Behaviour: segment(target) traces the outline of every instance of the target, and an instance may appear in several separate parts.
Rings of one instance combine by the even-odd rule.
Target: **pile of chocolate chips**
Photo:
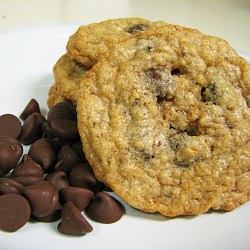
[[[71,235],[84,235],[92,231],[92,227],[84,215],[95,221],[103,223],[113,223],[119,220],[125,212],[124,206],[116,199],[107,193],[108,189],[96,179],[92,170],[84,155],[81,142],[77,128],[77,116],[75,108],[72,103],[67,101],[59,103],[50,109],[46,118],[41,114],[39,104],[35,99],[31,99],[21,114],[20,119],[16,116],[11,114],[5,114],[0,117],[0,229],[6,231],[13,232],[25,225],[28,220],[33,220],[41,222],[51,222],[60,220],[57,228],[60,233]],[[23,153],[23,145],[30,145],[28,153]]]

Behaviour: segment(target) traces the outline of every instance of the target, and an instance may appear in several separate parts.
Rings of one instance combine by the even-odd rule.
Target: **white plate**
[[[82,249],[94,250],[101,249],[117,250],[128,249],[204,249],[250,249],[249,229],[250,221],[250,201],[235,210],[227,213],[214,212],[197,216],[183,217],[170,219],[159,215],[145,214],[126,205],[126,215],[117,223],[106,225],[90,221],[94,229],[92,233],[79,237],[66,236],[58,233],[56,227],[58,223],[28,223],[15,233],[7,233],[0,230],[0,250],[19,249],[31,250],[38,249],[71,249],[75,250]],[[0,114],[9,113],[19,115],[22,110],[31,98],[36,98],[45,112],[47,108],[46,101],[49,87],[53,82],[52,68],[57,59],[65,52],[65,48],[69,35],[73,33],[77,27],[73,26],[63,26],[41,27],[34,29],[5,32],[0,34]]]

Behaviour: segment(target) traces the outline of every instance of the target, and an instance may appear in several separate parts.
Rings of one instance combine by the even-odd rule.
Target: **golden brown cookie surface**
[[[250,78],[250,68],[248,63],[242,58],[224,41],[218,38],[207,36],[195,30],[167,24],[159,28],[153,26],[130,38],[114,44],[112,52],[108,57],[104,57],[82,78],[77,98],[77,106],[79,130],[83,142],[85,154],[99,180],[105,183],[127,203],[144,211],[154,212],[158,211],[167,216],[175,216],[185,214],[199,214],[212,209],[231,210],[250,199],[250,112],[249,108]]]
[[[140,18],[121,18],[119,19],[114,19],[108,20],[98,23],[93,23],[85,26],[81,26],[76,33],[71,36],[67,45],[67,50],[69,55],[80,63],[84,65],[88,68],[91,68],[99,59],[101,57],[108,54],[113,48],[115,44],[124,40],[130,37],[134,34],[144,30],[153,22]]]
[[[118,19],[114,19],[82,26],[70,37],[67,46],[67,53],[62,56],[57,62],[54,67],[55,84],[50,88],[48,105],[51,106],[58,102],[68,99],[68,100],[75,101],[75,93],[79,80],[83,75],[87,68],[91,68],[94,64],[104,56],[107,56],[115,44],[124,40],[146,29],[153,22],[140,18],[123,18]],[[163,22],[156,22],[159,25]]]
[[[75,97],[75,92],[77,91],[79,82],[82,78],[87,70],[84,66],[71,59],[69,55],[68,54],[64,54],[56,63],[53,70],[54,72],[54,78],[55,82],[51,87],[49,93],[48,106],[50,107],[57,103],[62,101],[65,100],[70,100],[74,102],[76,100]]]

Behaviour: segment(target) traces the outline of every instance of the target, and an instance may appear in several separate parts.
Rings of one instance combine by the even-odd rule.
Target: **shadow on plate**
[[[194,215],[181,215],[174,217],[168,217],[164,216],[157,212],[153,213],[147,213],[139,210],[128,205],[123,203],[123,204],[125,207],[126,211],[126,215],[131,217],[135,217],[140,219],[144,219],[156,221],[161,221],[180,220],[178,219],[185,220],[192,220],[196,218],[198,217],[196,216],[212,215],[221,214],[221,215],[229,213],[227,212],[229,211],[215,210],[211,209],[206,212],[202,214]]]

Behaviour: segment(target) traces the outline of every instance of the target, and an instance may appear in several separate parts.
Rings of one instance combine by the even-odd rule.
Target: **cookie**
[[[98,23],[93,23],[88,25],[82,26],[70,37],[67,46],[67,51],[69,55],[80,63],[84,65],[88,68],[91,68],[98,60],[101,57],[108,54],[111,49],[112,51],[114,44],[115,44],[124,40],[137,33],[147,29],[152,22],[141,18],[121,18],[119,19],[114,19],[108,20]]]
[[[119,41],[124,40],[134,34],[146,29],[151,22],[141,18],[128,18],[126,19],[113,19],[80,27],[75,34],[70,37],[67,46],[68,53],[64,54],[57,62],[54,67],[55,84],[50,88],[49,95],[48,106],[50,107],[57,103],[66,99],[69,100],[75,100],[74,95],[75,89],[77,89],[77,83],[82,75],[87,69],[92,67],[101,57],[109,53],[109,49],[112,49],[112,45]]]
[[[106,184],[129,205],[147,212],[159,212],[166,216],[193,215],[206,212],[210,209],[229,211],[248,201],[250,197],[250,89],[250,66],[228,43],[221,39],[203,34],[196,30],[169,24],[165,24],[160,27],[152,26],[124,40],[112,43],[108,54],[98,58],[98,62],[81,79],[76,97],[79,131],[83,144],[85,155],[91,165],[98,180]]]
[[[140,18],[121,18],[119,19],[113,19],[80,27],[69,39],[67,46],[67,53],[60,58],[54,67],[55,83],[50,89],[49,94],[48,106],[50,107],[57,103],[66,99],[69,100],[75,101],[75,90],[77,90],[77,84],[85,71],[94,66],[94,64],[104,56],[108,56],[114,45],[119,42],[123,41],[147,29],[150,25],[159,26],[166,24],[161,21],[157,22],[153,22]]]
[[[78,63],[74,60],[72,60],[68,54],[64,54],[56,63],[53,69],[55,82],[51,87],[49,93],[48,106],[51,107],[57,103],[65,100],[69,100],[73,102],[75,101],[75,93],[77,90],[79,82],[80,81],[87,70],[84,66]]]

